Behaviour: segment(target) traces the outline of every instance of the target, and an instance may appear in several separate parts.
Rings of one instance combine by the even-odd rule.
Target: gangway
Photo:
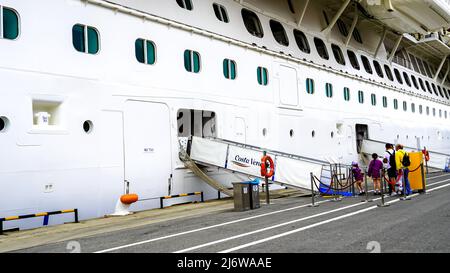
[[[261,177],[260,171],[261,161],[264,152],[271,156],[275,164],[275,173],[271,181],[282,186],[286,186],[303,190],[310,190],[311,186],[311,173],[318,177],[322,177],[325,172],[324,167],[329,166],[330,162],[286,153],[262,149],[257,147],[215,138],[202,138],[194,136],[190,138],[186,146],[186,152],[180,147],[180,158],[184,161],[186,166],[211,186],[216,189],[232,197],[232,193],[219,183],[208,177],[197,165],[212,166],[228,171],[242,174],[257,178]]]
[[[363,154],[370,155],[377,153],[381,157],[385,154],[385,146],[386,142],[368,139],[364,139],[363,141],[361,150]],[[447,161],[450,159],[450,155],[448,154],[428,150],[431,159],[427,163],[429,167],[437,169],[441,171],[445,169]],[[418,148],[406,147],[405,145],[404,149],[408,152],[414,151],[418,151]]]

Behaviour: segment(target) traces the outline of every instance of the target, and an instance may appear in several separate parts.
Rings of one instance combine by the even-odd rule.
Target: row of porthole
[[[295,134],[295,132],[292,128],[289,133],[290,137],[293,138]],[[311,133],[312,138],[315,138],[316,136],[316,132],[314,129]],[[267,130],[265,127],[263,130],[263,136],[267,136]],[[331,138],[334,138],[335,134],[335,132],[331,132]],[[400,135],[397,135],[397,139],[400,139]],[[406,135],[406,139],[409,139],[409,135]],[[422,136],[422,141],[424,138],[424,136]],[[428,136],[428,139],[430,139],[430,136]],[[450,139],[450,137],[447,137],[447,139]],[[414,137],[417,138],[417,137],[418,136]]]
[[[295,132],[292,128],[289,133],[290,137],[293,138],[295,134]],[[264,137],[267,136],[267,130],[265,127],[262,132],[262,133]],[[316,131],[314,129],[311,134],[314,139],[316,135]],[[334,138],[335,134],[334,132],[331,132],[331,138]]]
[[[7,131],[10,126],[10,121],[7,117],[1,116],[0,119],[0,133],[3,133]],[[88,120],[83,123],[83,128],[84,132],[88,134],[92,133],[94,126],[92,121]]]

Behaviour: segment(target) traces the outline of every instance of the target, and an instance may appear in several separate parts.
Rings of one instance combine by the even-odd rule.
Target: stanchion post
[[[270,200],[269,187],[269,178],[267,177],[265,177],[265,181],[266,193],[266,204],[270,204]],[[263,153],[264,158],[267,154],[267,153],[265,150]]]
[[[352,196],[355,197],[356,197],[355,190],[354,181],[354,177],[352,171],[352,169],[349,169],[349,174],[351,178],[351,182]]]
[[[311,203],[310,207],[317,207],[320,205],[316,204],[315,203],[314,183],[314,175],[311,171],[310,175],[311,179],[311,188],[312,204]]]
[[[202,190],[201,195],[201,202],[204,203],[205,202],[204,199],[204,193]]]
[[[365,182],[365,200],[362,200],[362,202],[372,202],[372,200],[369,200],[368,191],[368,177],[366,172],[364,176]]]
[[[74,211],[75,223],[79,223],[79,218],[78,209],[74,209]]]
[[[421,165],[422,182],[422,192],[423,194],[427,194],[426,188],[425,177],[425,172],[423,162]]]

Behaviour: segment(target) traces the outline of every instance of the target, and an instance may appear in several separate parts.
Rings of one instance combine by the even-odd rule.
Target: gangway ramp
[[[263,152],[267,152],[267,155],[271,156],[274,161],[275,169],[275,174],[271,180],[274,183],[304,190],[311,190],[311,178],[310,174],[312,173],[317,177],[321,177],[323,167],[331,164],[325,161],[274,151],[266,150],[256,147],[218,139],[192,137],[188,145],[189,156],[191,160],[198,164],[217,167],[229,171],[243,174],[257,178],[261,178],[260,169]]]
[[[362,145],[361,149],[362,153],[369,155],[376,153],[381,157],[385,154],[385,145],[387,142],[378,141],[376,140],[364,139]],[[450,159],[450,155],[443,153],[428,150],[431,159],[427,163],[429,167],[437,169],[441,171],[445,169],[448,159]],[[408,152],[417,151],[417,148],[407,147],[405,145],[404,150]]]

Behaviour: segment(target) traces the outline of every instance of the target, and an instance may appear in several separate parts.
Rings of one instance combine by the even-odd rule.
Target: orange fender
[[[132,204],[138,201],[139,199],[138,195],[136,194],[128,194],[126,195],[122,195],[120,199],[123,204],[128,205]]]

